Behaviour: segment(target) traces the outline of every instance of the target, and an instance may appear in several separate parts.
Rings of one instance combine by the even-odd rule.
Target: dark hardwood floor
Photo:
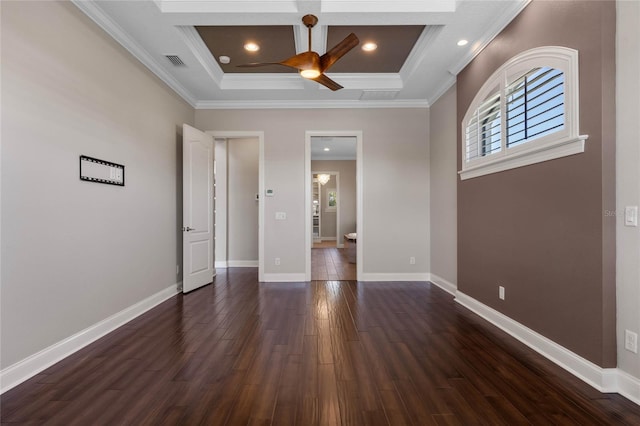
[[[349,253],[347,248],[326,248],[317,248],[313,247],[311,251],[311,280],[351,280],[355,281],[357,278],[357,270],[355,262],[355,253]]]
[[[258,283],[255,269],[222,269],[213,285],[173,298],[1,396],[1,424],[104,425],[201,425],[433,425],[505,425],[532,424],[543,425],[640,424],[640,407],[615,394],[601,394],[455,303],[450,295],[426,283],[359,283],[352,281],[314,281],[310,283]]]

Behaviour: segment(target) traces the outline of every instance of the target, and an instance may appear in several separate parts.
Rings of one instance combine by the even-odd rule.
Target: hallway
[[[357,275],[356,264],[348,262],[348,256],[347,249],[339,249],[334,247],[332,248],[313,248],[311,251],[311,280],[357,280]]]

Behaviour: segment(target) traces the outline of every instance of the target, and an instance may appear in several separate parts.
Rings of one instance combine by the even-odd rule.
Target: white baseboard
[[[321,237],[321,240],[324,241],[335,241],[338,239],[335,237]]]
[[[362,273],[358,281],[399,281],[403,282],[410,281],[429,281],[430,275],[429,273]]]
[[[226,261],[215,261],[214,266],[215,268],[219,268],[224,269],[228,267],[228,262]]]
[[[0,371],[0,394],[9,390],[63,359],[93,342],[177,294],[177,290],[183,283],[177,283],[105,319],[24,359]]]
[[[616,384],[617,392],[628,399],[637,404],[640,405],[640,379],[630,375],[627,373],[619,369],[616,369],[617,373],[616,378]]]
[[[455,296],[457,289],[457,285],[450,282],[439,276],[435,274],[431,273],[430,276],[430,282],[439,287],[445,291]]]
[[[263,282],[305,282],[306,280],[305,273],[265,273]]]
[[[259,261],[257,260],[228,260],[227,262],[227,266],[230,267],[256,267],[256,269],[259,265]]]
[[[558,365],[601,392],[606,393],[615,392],[624,396],[635,403],[640,405],[640,380],[617,368],[602,368],[585,359],[560,345],[488,306],[457,290],[455,301],[478,315]]]

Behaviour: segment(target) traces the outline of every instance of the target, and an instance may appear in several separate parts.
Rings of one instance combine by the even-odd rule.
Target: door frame
[[[340,186],[340,173],[336,171],[318,171],[312,170],[311,173],[312,175],[317,174],[327,174],[331,175],[335,177],[336,185],[337,198],[336,215],[336,233],[335,235],[337,248],[342,248],[344,245],[339,238],[340,234],[340,210],[341,206],[340,199],[341,195]],[[320,210],[322,210],[322,206],[320,206]],[[322,237],[320,235],[320,240]]]
[[[259,195],[258,200],[259,205],[258,220],[258,258],[258,281],[264,281],[264,195],[265,191],[264,174],[264,164],[265,160],[264,149],[264,131],[228,131],[210,130],[204,132],[211,135],[215,138],[221,138],[231,139],[244,138],[257,138],[259,147],[259,162],[258,169],[259,186],[258,190]]]
[[[357,244],[356,259],[357,281],[363,275],[364,241],[362,230],[363,230],[363,134],[362,130],[333,130],[315,131],[307,130],[305,134],[305,233],[304,242],[305,240],[305,281],[311,281],[311,237],[312,231],[311,208],[311,200],[312,196],[311,191],[312,176],[311,163],[311,137],[329,136],[338,137],[343,136],[356,137],[356,222]]]

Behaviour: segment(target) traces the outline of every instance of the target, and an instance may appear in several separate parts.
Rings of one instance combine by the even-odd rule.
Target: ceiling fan
[[[331,49],[321,56],[316,52],[311,50],[311,31],[318,21],[316,16],[309,14],[302,18],[303,23],[308,29],[308,51],[296,55],[280,62],[254,63],[239,65],[237,67],[256,67],[270,65],[281,65],[293,68],[299,70],[302,77],[315,81],[334,91],[344,88],[324,74],[333,64],[352,49],[359,44],[359,40],[353,32]]]

